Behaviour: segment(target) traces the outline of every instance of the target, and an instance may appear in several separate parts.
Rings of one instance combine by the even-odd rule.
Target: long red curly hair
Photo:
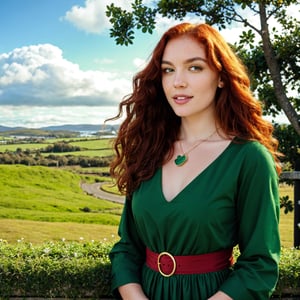
[[[189,36],[198,41],[205,49],[209,66],[220,74],[224,85],[223,89],[218,89],[216,95],[216,122],[228,136],[234,136],[244,140],[256,140],[265,146],[270,152],[275,160],[278,174],[281,170],[277,152],[278,142],[273,136],[273,127],[271,123],[262,118],[261,103],[253,97],[250,87],[250,81],[244,66],[217,30],[206,24],[198,24],[182,23],[167,30],[156,46],[146,67],[133,78],[133,92],[124,98],[119,105],[119,115],[109,120],[116,120],[126,113],[125,119],[121,125],[114,143],[116,155],[110,167],[111,176],[116,179],[116,183],[120,191],[130,197],[141,182],[151,178],[156,170],[160,166],[173,155],[173,144],[178,138],[181,120],[173,111],[168,103],[162,88],[162,81],[161,62],[165,47],[170,40],[182,36]]]

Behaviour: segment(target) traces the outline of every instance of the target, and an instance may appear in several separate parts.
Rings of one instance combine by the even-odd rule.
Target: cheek
[[[199,80],[198,83],[194,85],[197,86],[198,84],[199,89],[205,90],[212,93],[215,93],[217,89],[218,85],[218,81],[213,78],[205,78],[201,81],[201,85],[199,85]]]
[[[162,87],[165,94],[167,94],[170,88],[170,79],[165,77],[163,77],[162,80]]]
[[[162,87],[165,94],[166,94],[167,90],[166,80],[164,79],[162,79]]]

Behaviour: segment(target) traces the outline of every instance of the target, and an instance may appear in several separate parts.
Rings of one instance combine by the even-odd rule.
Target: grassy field
[[[70,145],[81,147],[82,151],[71,152],[57,153],[53,153],[56,155],[70,155],[95,156],[100,156],[105,157],[113,154],[112,147],[112,143],[111,139],[103,138],[101,139],[92,137],[94,138],[87,138],[86,140],[68,139],[49,139],[42,143],[30,143],[8,144],[4,144],[0,145],[0,152],[11,151],[16,151],[18,148],[24,150],[34,150],[45,149],[49,145],[63,141],[69,142]],[[49,153],[44,153],[44,155],[49,155]]]
[[[112,147],[112,143],[111,139],[89,139],[85,141],[82,141],[70,142],[71,145],[80,147],[81,148],[85,148],[90,150],[103,149],[107,148],[111,149]]]
[[[114,241],[117,237],[117,226],[96,224],[86,224],[71,222],[43,222],[26,220],[6,219],[0,219],[0,239],[6,240],[9,244],[15,244],[21,242],[29,242],[37,245],[45,242],[54,241],[97,241]]]
[[[0,147],[0,152],[11,151],[15,151],[19,148],[23,150],[36,150],[40,149],[45,148],[50,144],[46,143],[25,143],[23,144],[1,144]]]
[[[84,193],[80,187],[80,181],[85,180],[93,181],[95,176],[79,175],[80,169],[59,169],[35,166],[30,167],[19,165],[0,165],[1,178],[0,185],[1,196],[0,201],[0,238],[12,243],[23,241],[34,243],[40,243],[51,240],[55,241],[63,239],[67,241],[86,240],[92,240],[115,239],[117,234],[117,227],[122,209],[122,205],[103,200],[97,199]],[[280,226],[282,244],[286,247],[293,247],[293,212],[286,215],[282,212]],[[287,185],[281,185],[280,190],[281,195],[288,195],[293,199],[293,188]],[[108,184],[106,190],[113,192],[117,191]],[[96,177],[104,181],[108,179],[107,178]],[[94,168],[91,172],[98,172]]]
[[[0,238],[11,242],[15,242],[23,238],[30,242],[39,242],[38,236],[42,239],[58,240],[62,238],[69,240],[79,239],[81,236],[89,240],[93,235],[95,239],[109,237],[116,232],[116,226],[118,225],[120,216],[122,209],[122,205],[109,202],[110,201],[101,200],[85,194],[80,187],[80,181],[87,176],[81,176],[71,171],[41,167],[30,167],[19,165],[0,165],[1,178],[0,185],[1,194],[0,203]]]
[[[99,223],[100,214],[109,216],[113,220],[111,225],[117,224],[113,217],[116,212],[116,208],[113,203],[106,201],[100,201],[91,196],[85,195],[80,186],[81,177],[77,174],[59,169],[53,169],[45,167],[29,167],[21,165],[0,165],[1,178],[0,185],[1,194],[0,205],[1,208],[0,213],[0,218],[10,218],[13,216],[17,219],[27,219],[39,221],[78,221],[82,223]],[[82,211],[87,206],[92,213],[88,214]]]
[[[294,212],[291,212],[287,214],[284,214],[283,210],[281,210],[280,221],[280,225],[281,241],[284,246],[288,247],[292,247],[294,242],[293,243],[294,235]],[[284,196],[288,195],[290,199],[294,199],[293,191],[293,187],[289,185],[285,184],[281,184],[280,187],[279,192],[280,190],[280,196]]]

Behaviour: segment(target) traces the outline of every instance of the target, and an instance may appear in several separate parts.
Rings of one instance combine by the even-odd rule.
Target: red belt
[[[146,263],[148,267],[158,272],[165,277],[169,277],[175,274],[197,274],[213,272],[219,271],[228,268],[233,265],[232,249],[227,249],[215,252],[204,254],[197,255],[175,256],[167,252],[156,253],[151,251],[150,249],[146,248]]]

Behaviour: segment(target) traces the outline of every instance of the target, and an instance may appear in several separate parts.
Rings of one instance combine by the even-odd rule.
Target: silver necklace
[[[183,154],[179,154],[174,161],[175,165],[179,167],[184,165],[188,160],[188,154],[201,144],[206,141],[210,139],[216,132],[218,130],[216,130],[206,138],[204,139],[202,139],[196,142],[189,150],[185,152],[183,150],[182,143],[183,142],[179,141],[180,148]]]

